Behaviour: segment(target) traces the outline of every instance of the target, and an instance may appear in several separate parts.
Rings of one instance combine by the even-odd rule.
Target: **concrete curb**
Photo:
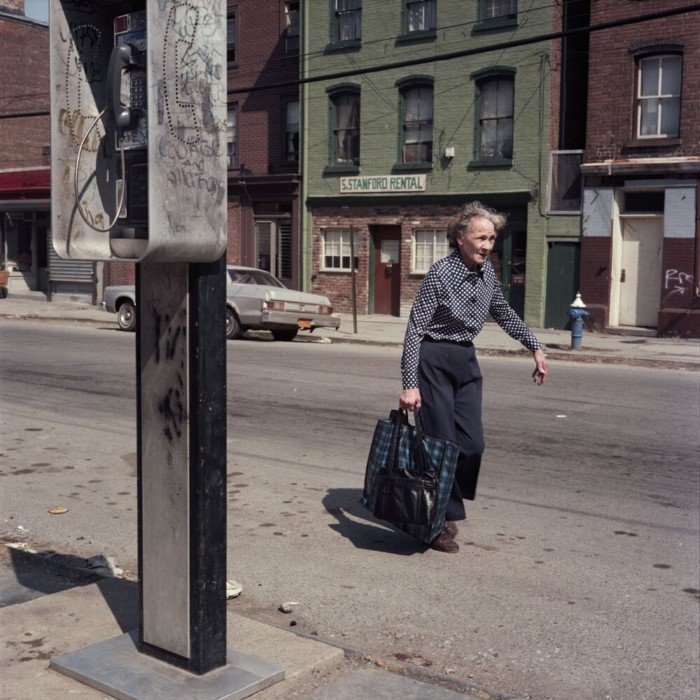
[[[700,371],[700,361],[694,362],[685,360],[640,358],[636,357],[607,355],[602,352],[554,350],[545,347],[548,359],[573,363],[622,365],[654,369],[672,369],[696,372]],[[0,313],[0,318],[35,321],[46,323],[56,322],[65,323],[76,323],[95,327],[114,323],[111,315],[105,314],[104,320],[93,318],[80,318],[73,316],[46,316],[30,313],[20,314]],[[402,347],[402,340],[379,339],[356,337],[338,337],[320,334],[316,335],[298,336],[297,341],[314,343],[329,342],[339,344],[350,344],[386,347]],[[477,346],[477,353],[483,356],[506,357],[530,357],[526,351],[515,349],[487,347],[481,347]]]
[[[554,351],[545,348],[547,358],[567,362],[591,364],[609,364],[624,365],[653,368],[681,369],[692,371],[700,371],[700,361],[696,363],[683,360],[637,358],[605,355],[582,351]],[[476,346],[477,355],[488,356],[530,358],[530,353],[515,349],[482,347]],[[357,344],[390,347],[400,347],[404,344],[398,341],[378,340],[363,338],[339,338],[331,337],[332,343],[345,344]]]

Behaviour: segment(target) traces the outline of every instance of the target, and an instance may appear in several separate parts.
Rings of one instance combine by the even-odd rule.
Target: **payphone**
[[[97,0],[87,3],[76,0],[51,0],[52,184],[52,239],[59,256],[78,259],[171,262],[208,262],[220,258],[226,247],[226,3],[221,0]]]

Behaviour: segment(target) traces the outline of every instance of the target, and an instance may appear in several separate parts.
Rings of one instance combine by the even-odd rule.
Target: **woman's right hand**
[[[400,408],[413,411],[418,410],[421,406],[421,398],[419,388],[409,388],[403,390],[400,396]]]

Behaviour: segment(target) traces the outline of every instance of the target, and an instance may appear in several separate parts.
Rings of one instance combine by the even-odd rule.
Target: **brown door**
[[[400,244],[401,228],[396,226],[378,226],[373,228],[374,254],[374,313],[399,316],[400,310]]]

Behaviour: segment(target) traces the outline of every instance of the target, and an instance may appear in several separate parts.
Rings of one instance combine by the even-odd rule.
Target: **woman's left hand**
[[[536,366],[532,376],[535,384],[540,385],[545,382],[548,372],[546,359],[543,351],[541,348],[533,351],[533,356]]]

